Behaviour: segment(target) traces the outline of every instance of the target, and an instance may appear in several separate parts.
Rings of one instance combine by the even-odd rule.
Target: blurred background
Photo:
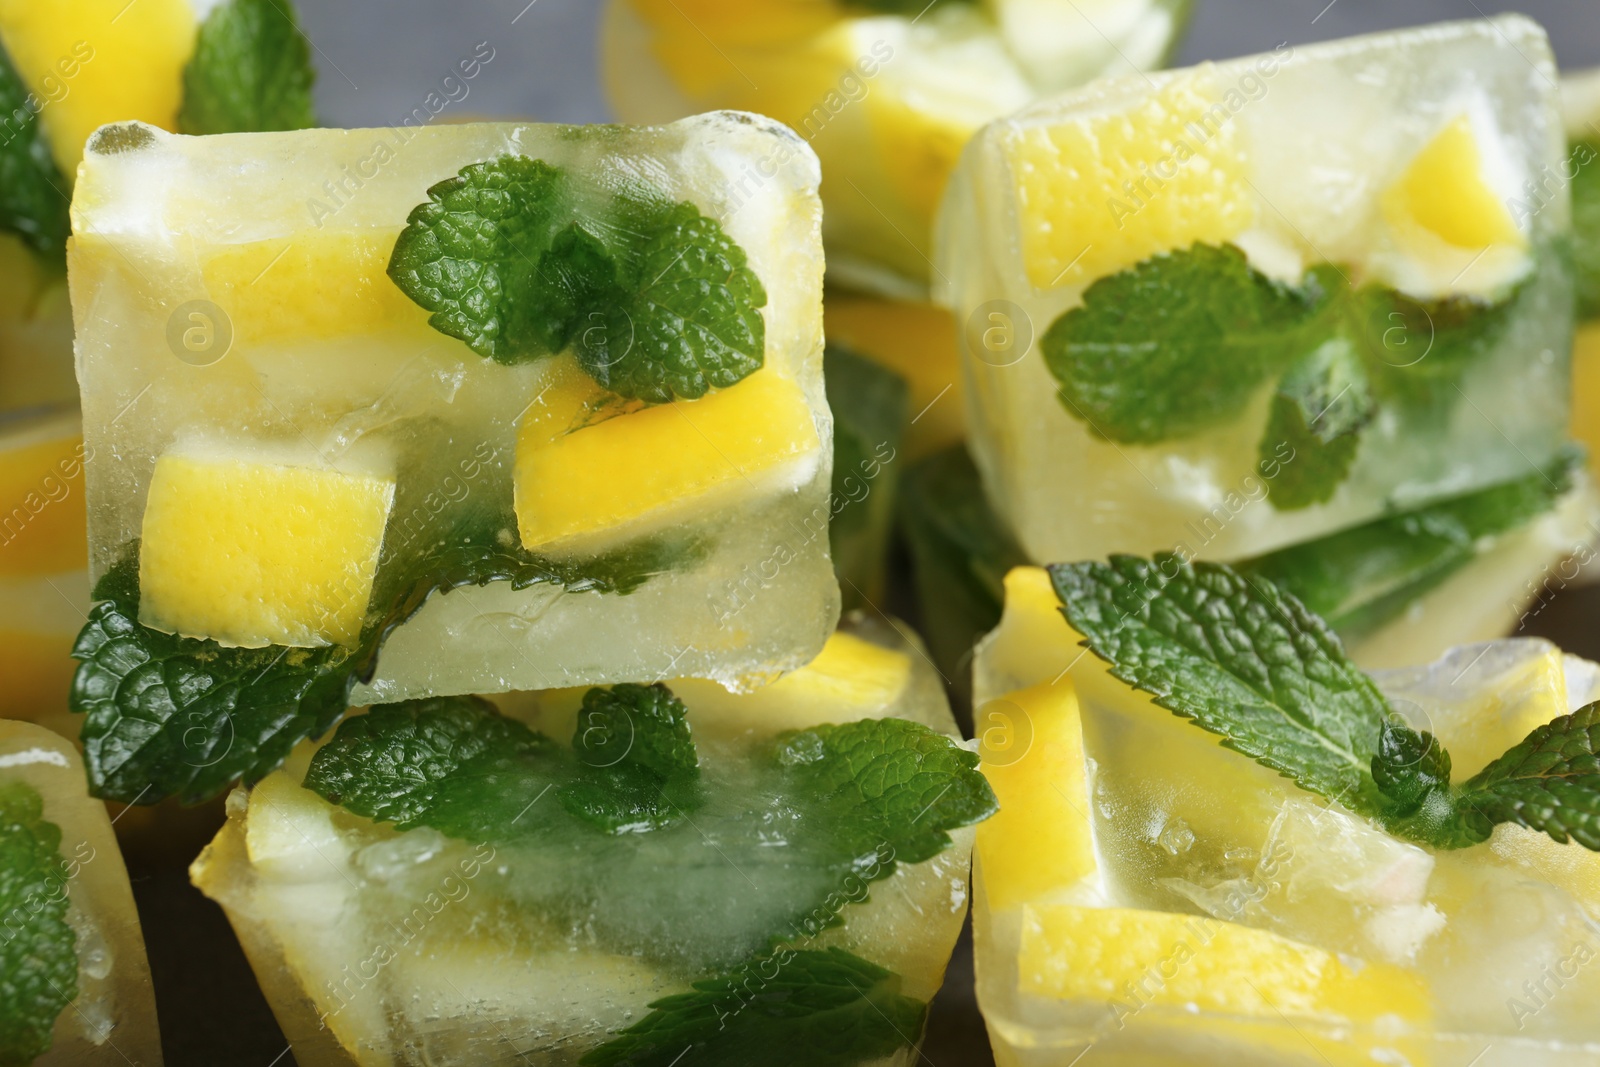
[[[341,0],[337,3],[300,2],[301,21],[315,51],[318,115],[328,126],[384,126],[401,122],[482,41],[494,49],[494,58],[470,84],[469,96],[452,107],[452,118],[513,117],[572,123],[610,122],[595,61],[597,31],[604,5],[600,0]],[[185,869],[194,852],[177,847],[171,856],[150,856],[129,864],[148,939],[169,1067],[229,1064],[238,1067],[290,1067],[293,1061],[220,910],[189,886]],[[1194,0],[1194,18],[1174,63],[1183,65],[1264,51],[1284,42],[1297,44],[1449,19],[1466,19],[1519,10],[1546,24],[1564,69],[1600,65],[1600,5],[1594,0],[1523,0],[1519,3],[1453,0]],[[972,994],[970,943],[963,941],[933,1012],[922,1062],[930,1067],[987,1067],[993,1062]],[[1558,599],[1530,631],[1556,637],[1573,652],[1600,655],[1592,620],[1597,597]]]

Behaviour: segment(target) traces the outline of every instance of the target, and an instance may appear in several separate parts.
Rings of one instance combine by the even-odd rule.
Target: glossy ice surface
[[[1569,229],[1567,198],[1558,192],[1537,210],[1517,207],[1523,181],[1558,166],[1564,152],[1550,55],[1542,30],[1524,18],[1508,17],[1295,48],[1186,70],[1110,80],[1039,103],[989,127],[975,138],[945,200],[938,241],[942,296],[964,328],[969,419],[974,451],[989,494],[1035,560],[1073,560],[1186,546],[1200,558],[1238,559],[1365,521],[1378,513],[1524,475],[1558,449],[1567,423],[1570,282],[1551,248]],[[1523,286],[1502,333],[1467,365],[1424,418],[1380,404],[1343,483],[1327,502],[1284,511],[1261,499],[1262,484],[1277,474],[1258,461],[1272,386],[1264,381],[1235,418],[1156,443],[1106,440],[1062,403],[1039,341],[1092,283],[1196,242],[1235,244],[1262,275],[1290,283],[1319,263],[1336,264],[1350,283],[1387,285],[1420,300],[1502,300],[1511,285]],[[1449,196],[1425,194],[1431,172],[1420,152],[1453,126],[1462,159],[1477,158],[1458,200],[1504,216],[1498,235],[1481,236],[1472,211],[1416,222]],[[1438,366],[1397,347],[1388,363],[1401,384]],[[1409,340],[1383,333],[1383,351]],[[1415,218],[1395,207],[1410,195]]]
[[[1066,1065],[1091,1048],[1090,1060],[1143,1067],[1180,1061],[1197,1065],[1586,1065],[1600,1063],[1600,1034],[1591,1008],[1599,991],[1600,856],[1515,826],[1500,826],[1487,844],[1440,852],[1403,842],[1218,744],[1215,739],[1111,678],[1061,619],[1025,625],[1010,603],[1029,594],[1010,589],[1007,620],[978,654],[978,727],[1003,814],[979,829],[974,905],[979,996],[1001,1065]],[[1540,724],[1600,697],[1600,667],[1531,638],[1459,647],[1427,666],[1375,674],[1390,703],[1413,725],[1433,731],[1454,756],[1456,777],[1468,777]],[[1007,690],[1019,663],[1042,660],[1053,634],[1055,650],[1043,681]]]
[[[43,818],[61,830],[59,854],[62,865],[56,890],[68,895],[67,921],[76,935],[78,996],[57,1018],[49,1053],[34,1062],[37,1067],[107,1067],[132,1063],[158,1067],[162,1061],[153,994],[139,922],[124,865],[103,803],[86,795],[84,769],[75,748],[59,736],[34,724],[0,720],[0,785],[23,784],[43,800]],[[8,924],[20,917],[7,916]]]
[[[931,222],[940,194],[965,142],[983,123],[1014,111],[1040,96],[1107,74],[1158,66],[1172,46],[1188,6],[1184,0],[1002,0],[992,3],[945,2],[928,8],[912,3],[791,2],[787,0],[611,0],[603,30],[602,53],[609,100],[624,121],[660,122],[712,108],[732,107],[764,113],[790,125],[814,146],[829,176],[825,225],[830,277],[844,284],[899,296],[925,294],[930,275]]]
[[[87,446],[91,571],[98,576],[142,534],[170,545],[203,543],[202,531],[146,528],[145,500],[162,456],[201,457],[396,481],[383,553],[401,555],[484,513],[509,514],[520,434],[549,437],[539,478],[516,487],[519,515],[526,489],[570,483],[549,506],[594,498],[563,517],[573,533],[533,548],[574,563],[669,535],[698,544],[625,597],[498,584],[438,596],[390,640],[376,679],[359,702],[432,693],[493,692],[689,674],[737,683],[809,661],[835,624],[838,600],[827,552],[830,422],[821,381],[821,259],[816,158],[788,132],[764,120],[719,113],[652,130],[504,124],[185,138],[137,125],[106,128],[89,147],[76,192],[71,270]],[[702,398],[584,423],[584,378],[567,355],[512,367],[488,361],[434,328],[384,272],[397,236],[430,187],[471,164],[511,153],[533,156],[584,175],[608,190],[638,179],[718,220],[767,288],[765,366],[752,377]],[[762,396],[781,398],[788,452],[729,456],[717,429],[767,421]],[[219,556],[193,568],[194,602],[242,571]],[[272,505],[266,496],[215,511],[228,524],[247,526]],[[732,178],[757,160],[774,164],[766,181],[737,188]],[[322,560],[305,558],[307,580],[335,581]],[[316,643],[247,636],[237,643]]]
[[[308,745],[284,769],[230,799],[230,822],[191,870],[196,884],[226,909],[302,1067],[336,1064],[569,1064],[645,1013],[648,1002],[681,991],[703,974],[689,958],[717,956],[747,922],[739,904],[719,895],[653,931],[646,922],[627,940],[630,896],[652,891],[622,869],[609,881],[564,890],[600,901],[586,918],[564,927],[525,903],[561,884],[562,871],[519,871],[513,849],[451,841],[427,828],[398,833],[336,808],[300,785],[310,753]],[[920,651],[887,626],[850,617],[816,662],[753,694],[731,695],[713,683],[682,679],[668,683],[685,702],[707,774],[739,743],[825,722],[898,716],[956,734],[939,682]],[[937,990],[966,911],[971,831],[958,831],[952,846],[930,861],[903,866],[806,948],[839,945],[903,976],[902,994],[925,1001]],[[651,878],[716,880],[730,862],[754,879],[737,893],[746,909],[786,898],[799,884],[771,848],[751,850],[751,842],[724,838],[698,875],[693,864],[665,864]],[[572,735],[579,692],[506,694],[500,708],[555,737]],[[696,853],[706,847],[691,829],[677,847]],[[911,1064],[917,1055],[909,1046],[884,1063]],[[589,847],[616,849],[602,837]]]

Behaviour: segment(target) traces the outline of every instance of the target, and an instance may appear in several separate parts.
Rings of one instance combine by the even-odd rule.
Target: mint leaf
[[[77,997],[76,935],[67,918],[69,906],[59,828],[43,818],[43,803],[38,793],[24,782],[0,782],[0,914],[5,917],[4,936],[0,936],[0,1067],[26,1067],[49,1050],[56,1018]]]
[[[899,719],[875,719],[835,726],[825,725],[781,737],[776,753],[794,792],[816,799],[831,812],[841,844],[855,856],[868,856],[888,846],[897,862],[917,863],[937,855],[950,844],[948,830],[982,821],[997,811],[997,801],[978,768],[978,755],[919,724]]]
[[[81,661],[70,694],[70,708],[86,715],[81,735],[91,790],[96,796],[131,803],[153,803],[171,796],[195,804],[219,793],[240,778],[255,780],[279,766],[297,742],[324,731],[344,713],[353,657],[347,649],[232,648],[152,630],[139,624],[138,556],[136,543],[102,578],[93,592],[97,600],[71,654]]]
[[[1548,262],[1553,256],[1535,256],[1536,271],[1505,298],[1492,304],[1463,296],[1423,301],[1393,290],[1371,285],[1351,294],[1345,309],[1347,332],[1362,349],[1375,393],[1380,400],[1392,400],[1413,413],[1424,412],[1434,421],[1443,422],[1460,402],[1456,387],[1465,369],[1500,343],[1523,305],[1549,284],[1540,276],[1553,269]]]
[[[698,398],[713,388],[728,388],[763,366],[766,326],[759,310],[768,299],[759,278],[748,267],[745,253],[714,220],[702,216],[692,204],[681,203],[664,210],[640,211],[637,229],[628,232],[639,241],[620,262],[616,283],[588,306],[576,339],[578,361],[601,385],[622,396],[662,404],[676,397]]]
[[[1164,553],[1151,560],[1115,555],[1108,564],[1084,563],[1048,567],[1065,615],[1094,654],[1109,664],[1111,675],[1154,696],[1154,702],[1222,738],[1222,744],[1357,812],[1377,818],[1388,808],[1371,772],[1383,728],[1396,719],[1373,681],[1348,660],[1334,631],[1289,594],[1218,563],[1187,563]]]
[[[585,770],[561,793],[562,804],[572,814],[613,833],[665,825],[697,804],[696,787],[700,771],[684,705],[665,685],[620,684],[608,689],[592,688],[584,696],[572,747]]]
[[[1569,158],[1582,161],[1571,181],[1573,252],[1579,315],[1581,319],[1600,318],[1600,166],[1595,165],[1600,159],[1600,141],[1580,138],[1569,145]]]
[[[1291,367],[1278,385],[1259,450],[1264,467],[1286,443],[1293,449],[1294,461],[1282,466],[1278,477],[1268,482],[1268,492],[1275,509],[1296,510],[1329,500],[1348,474],[1360,442],[1360,433],[1375,415],[1375,406],[1363,366],[1347,341],[1337,338],[1320,346]]]
[[[740,247],[690,203],[671,203],[651,190],[612,193],[583,178],[539,160],[506,156],[471,165],[429,189],[429,201],[413,210],[391,256],[388,273],[401,290],[429,312],[433,328],[460,339],[484,357],[514,366],[573,348],[580,363],[597,382],[621,396],[655,402],[697,397],[734,384],[763,365],[765,338],[761,309],[768,297]]]
[[[315,79],[308,43],[301,31],[292,0],[226,0],[211,11],[199,28],[194,51],[183,73],[183,99],[178,118],[180,132],[190,134],[290,131],[316,126],[311,91]]]
[[[1546,471],[1387,517],[1236,564],[1236,569],[1256,580],[1270,582],[1296,597],[1312,612],[1324,618],[1347,640],[1374,632],[1484,552],[1494,539],[1547,514],[1571,488],[1574,474],[1584,463],[1581,454],[1568,450]]]
[[[37,103],[0,45],[0,116],[4,116],[5,141],[0,142],[0,231],[16,234],[40,257],[53,264],[64,265],[65,243],[70,232],[68,185],[55,164],[39,122]]]
[[[519,826],[521,816],[539,796],[569,775],[571,769],[553,742],[518,722],[499,715],[494,706],[478,697],[433,698],[378,706],[342,722],[335,736],[314,755],[303,784],[332,802],[375,821],[391,823],[402,830],[428,825],[450,836],[473,841],[503,841],[523,831],[534,832],[533,822]]]
[[[385,640],[433,596],[464,586],[506,582],[519,589],[543,583],[564,585],[569,591],[628,594],[654,575],[697,558],[705,547],[698,541],[670,536],[641,542],[588,561],[549,561],[498,537],[501,523],[473,521],[461,524],[432,547],[381,563],[365,628],[357,647],[243,649],[152,630],[139,624],[138,543],[134,541],[95,587],[97,602],[71,653],[80,660],[69,701],[72,710],[86,714],[82,735],[91,788],[97,797],[150,805],[173,795],[194,804],[220,793],[237,780],[255,781],[278,767],[298,741],[321,735],[344,714],[353,684],[373,678]]]
[[[1495,823],[1509,822],[1545,833],[1561,844],[1574,841],[1593,851],[1600,851],[1600,701],[1535,728],[1529,736],[1462,786],[1458,803],[1473,831],[1486,840]]]
[[[900,456],[909,416],[909,388],[904,378],[884,366],[841,346],[829,344],[824,351],[824,377],[829,405],[834,417],[831,517],[828,530],[831,553],[847,612],[882,594],[895,499],[898,492]]]
[[[1255,271],[1237,247],[1200,245],[1161,255],[1092,283],[1083,293],[1083,305],[1060,315],[1041,340],[1042,354],[1059,385],[1064,406],[1097,434],[1121,443],[1149,444],[1181,437],[1215,426],[1240,412],[1262,382],[1323,341],[1329,329],[1318,318],[1327,297],[1314,274],[1303,291],[1282,285]]]
[[[737,1067],[781,1061],[790,1067],[848,1067],[887,1058],[920,1039],[927,1005],[901,994],[900,976],[836,947],[821,951],[784,950],[753,958],[732,973],[695,982],[692,991],[653,1001],[651,1013],[578,1061],[585,1067],[668,1067],[680,1063],[706,1067]]]

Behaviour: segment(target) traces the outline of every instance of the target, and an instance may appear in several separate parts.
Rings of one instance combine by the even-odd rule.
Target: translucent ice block
[[[241,646],[324,644],[348,639],[350,618],[365,618],[364,643],[421,556],[470,544],[502,563],[515,556],[518,575],[434,597],[389,639],[375,677],[356,702],[438,693],[493,692],[689,674],[736,684],[808,662],[832,630],[839,607],[826,544],[831,428],[821,377],[821,260],[816,158],[786,130],[747,115],[715,114],[655,129],[505,124],[186,138],[136,124],[106,128],[90,143],[77,187],[70,263],[86,426],[91,570],[98,579],[144,538],[143,580],[181,588],[146,625]],[[433,186],[478,163],[533,156],[588,193],[573,222],[604,234],[614,197],[666,198],[732,240],[764,292],[762,366],[730,385],[656,405],[615,397],[569,352],[512,365],[486,358],[439,330],[385,271],[398,238]],[[290,515],[348,531],[342,553],[276,551],[271,572],[256,570],[240,546],[290,535]],[[393,502],[313,489],[328,479],[393,484]],[[238,477],[162,479],[161,469],[223,464]],[[378,560],[354,548],[377,514],[388,516]],[[777,160],[759,187],[737,188],[733,177],[756,161]],[[663,260],[665,286],[700,263],[698,254]],[[428,565],[446,588],[464,578],[454,558]],[[173,506],[146,509],[158,482]]]
[[[930,271],[930,225],[938,200],[964,143],[982,124],[1019,108],[1039,95],[1073,86],[1104,73],[1146,69],[1161,64],[1187,15],[1187,0],[1000,0],[996,3],[828,0],[799,4],[783,0],[611,0],[602,33],[602,61],[610,102],[625,122],[662,122],[711,108],[739,108],[767,114],[789,125],[814,145],[829,176],[825,225],[830,277],[852,286],[905,297],[925,293]]]
[[[758,787],[710,800],[677,827],[608,837],[591,831],[532,868],[527,845],[456,840],[425,826],[399,833],[335,806],[302,784],[312,753],[307,745],[286,768],[230,800],[230,822],[191,869],[196,884],[226,909],[300,1064],[469,1064],[508,1058],[531,1064],[634,1062],[600,1050],[622,1029],[652,1017],[651,1003],[690,991],[690,982],[724,972],[746,952],[748,937],[817,888],[808,872],[805,800]],[[908,719],[942,735],[955,734],[939,681],[916,647],[889,627],[850,616],[814,663],[753,694],[734,695],[707,681],[677,680],[667,684],[684,702],[708,790],[749,773],[750,760],[784,731],[878,719]],[[861,981],[884,1016],[867,1011],[858,1028],[878,1032],[892,1016],[899,1031],[864,1057],[851,1053],[858,1000],[840,995],[833,1024],[806,1031],[808,988],[800,981],[776,1000],[795,999],[795,1042],[838,1046],[830,1063],[909,1064],[917,1060],[921,1006],[937,991],[965,914],[971,830],[957,829],[950,845],[872,885],[869,900],[842,906],[839,924],[789,943],[806,955],[843,949],[890,975]],[[740,1054],[718,1040],[742,1040],[743,1013],[768,1011],[767,986],[785,967],[776,963],[764,978],[751,976],[742,1001],[719,1002],[709,1036],[685,1037],[710,1062],[759,1062],[760,1050]],[[551,737],[571,737],[590,713],[579,691],[508,694],[499,707]],[[561,833],[560,800],[539,794],[518,817]],[[767,829],[752,840],[743,821],[752,810]],[[940,797],[930,796],[930,821],[938,820]]]
[[[0,861],[8,865],[0,874],[5,913],[0,925],[0,956],[4,959],[7,996],[0,1004],[0,1060],[49,1067],[138,1063],[159,1066],[162,1060],[153,993],[137,914],[124,865],[103,804],[85,795],[83,767],[75,748],[59,736],[34,724],[0,720]],[[28,952],[14,951],[25,939],[32,939]]]
[[[0,420],[0,650],[0,676],[7,680],[0,694],[0,717],[40,722],[69,737],[77,736],[77,722],[67,714],[67,693],[75,665],[69,654],[89,607],[83,469],[85,454],[76,410],[68,408],[19,411]]]
[[[1472,1062],[1533,1067],[1600,1063],[1600,1038],[1592,1013],[1600,855],[1510,823],[1498,826],[1487,842],[1439,850],[1392,836],[1373,822],[1282,778],[1113,677],[1060,616],[1011,614],[1027,593],[1016,572],[1003,625],[978,653],[983,757],[1003,813],[978,831],[974,892],[979,997],[1001,1065],[1061,1065],[1088,1050],[1110,1063],[1435,1064]],[[1455,782],[1464,782],[1535,729],[1600,697],[1600,667],[1531,638],[1456,648],[1430,666],[1374,674],[1390,705],[1411,727],[1431,731],[1452,755]],[[1007,691],[1023,662],[1037,680]],[[1038,839],[1051,842],[1034,863],[1020,860]]]
[[[1523,186],[1564,155],[1552,60],[1541,28],[1508,16],[1296,48],[1179,71],[1112,79],[1034,105],[986,128],[971,143],[945,200],[939,233],[940,294],[963,328],[971,442],[990,497],[1036,560],[1094,559],[1113,551],[1177,550],[1193,558],[1238,559],[1531,472],[1560,449],[1568,418],[1571,279],[1561,249],[1571,222],[1564,192],[1535,210],[1520,201]]]

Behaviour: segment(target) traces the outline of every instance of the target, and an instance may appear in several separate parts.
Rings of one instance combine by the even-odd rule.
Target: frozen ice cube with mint
[[[1192,558],[1239,559],[1510,480],[1550,471],[1567,434],[1572,281],[1564,249],[1571,221],[1565,192],[1530,203],[1524,186],[1565,154],[1554,67],[1543,31],[1528,19],[1508,16],[1299,47],[1175,71],[1105,80],[1033,105],[984,129],[971,143],[945,197],[938,241],[939,291],[962,325],[974,452],[989,494],[1034,560],[1099,558],[1111,551],[1176,550]]]

